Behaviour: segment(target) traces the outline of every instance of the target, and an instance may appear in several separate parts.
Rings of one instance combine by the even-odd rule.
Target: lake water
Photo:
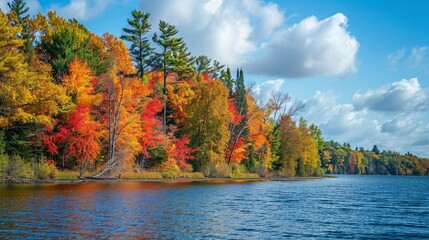
[[[238,183],[233,184],[199,183],[154,183],[128,182],[106,183],[20,185],[0,185],[0,239],[20,238],[38,239],[55,238],[130,238],[171,239],[273,239],[298,238],[313,239],[354,238],[377,239],[383,238],[402,239],[429,238],[429,177],[391,176],[338,176],[338,178],[305,181]]]

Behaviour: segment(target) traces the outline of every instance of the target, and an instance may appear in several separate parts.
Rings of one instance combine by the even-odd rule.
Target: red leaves
[[[226,151],[226,156],[228,157],[231,153],[231,149],[234,149],[232,153],[231,159],[231,163],[241,163],[244,159],[245,161],[247,153],[245,139],[242,137],[240,137],[237,141],[234,148],[233,147],[234,142],[231,142]]]
[[[142,146],[142,154],[149,158],[148,147],[155,147],[158,142],[162,141],[162,136],[159,135],[163,133],[159,128],[162,124],[160,120],[157,115],[162,109],[164,105],[162,101],[157,98],[154,98],[149,101],[143,102],[142,105],[142,112],[141,116],[142,122],[142,134],[140,138],[140,142]]]
[[[43,144],[51,154],[56,155],[60,154],[59,150],[60,148],[65,156],[75,158],[80,163],[84,161],[91,162],[96,159],[100,151],[100,134],[101,124],[91,119],[91,110],[90,106],[80,105],[69,114],[68,113],[66,122],[58,125],[56,131],[54,131],[49,134],[45,134],[44,140]]]
[[[191,154],[198,151],[199,151],[199,148],[195,149],[188,146],[189,142],[189,135],[186,135],[181,138],[177,139],[177,140],[173,149],[172,154],[178,165],[181,169],[187,169],[191,166],[186,162],[186,160],[190,160],[197,159]]]
[[[243,115],[240,115],[237,111],[233,98],[229,98],[228,101],[228,107],[229,111],[233,114],[233,118],[231,122],[233,125],[237,125],[240,124],[241,120],[243,119]]]

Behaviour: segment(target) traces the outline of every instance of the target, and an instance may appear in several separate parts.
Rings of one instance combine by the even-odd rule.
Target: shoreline
[[[27,179],[0,179],[0,184],[52,184],[75,183],[92,183],[96,182],[101,183],[128,182],[147,182],[170,183],[176,183],[197,182],[220,183],[234,183],[257,182],[282,181],[299,181],[318,180],[328,178],[338,178],[334,176],[323,176],[321,177],[300,177],[280,178],[276,177],[270,178],[137,178],[133,179],[129,178],[93,178],[71,179],[57,179],[49,180]]]

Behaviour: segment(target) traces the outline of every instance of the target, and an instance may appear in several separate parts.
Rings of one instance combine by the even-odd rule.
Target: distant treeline
[[[320,157],[322,166],[326,171],[327,173],[340,174],[354,174],[377,175],[429,175],[429,159],[420,158],[410,153],[403,155],[399,153],[390,151],[380,151],[376,145],[374,145],[372,150],[365,150],[363,147],[352,149],[349,143],[342,144],[332,141],[328,141],[320,152]]]

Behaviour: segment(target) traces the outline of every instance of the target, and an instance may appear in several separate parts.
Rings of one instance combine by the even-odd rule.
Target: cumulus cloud
[[[58,15],[59,15],[67,19],[75,18],[78,20],[88,20],[98,16],[102,14],[109,5],[116,0],[71,0],[68,4],[62,5],[55,3],[51,4],[49,8],[50,11],[56,11]]]
[[[255,85],[255,87],[253,89],[253,94],[258,98],[263,101],[265,101],[270,98],[271,94],[274,92],[280,92],[281,88],[284,83],[284,80],[282,79],[278,79],[276,80],[269,80],[264,82],[260,84]]]
[[[376,122],[370,123],[366,121],[367,111],[363,110],[359,111],[355,110],[352,104],[341,104],[337,103],[339,96],[331,91],[325,92],[317,91],[311,100],[306,101],[306,108],[305,117],[311,122],[318,124],[327,135],[332,137],[340,135],[346,135],[348,139],[355,139],[359,134],[355,134],[362,131],[363,126],[373,126],[372,131],[378,131],[378,125]]]
[[[325,19],[319,20],[313,15],[292,26],[288,27],[285,22],[285,15],[275,3],[256,0],[235,1],[217,0],[162,0],[156,1],[142,0],[141,9],[152,13],[152,24],[155,29],[160,19],[164,20],[178,27],[180,34],[187,43],[194,55],[206,55],[234,67],[244,66],[246,72],[269,76],[286,77],[301,77],[321,75],[344,75],[356,71],[356,55],[360,44],[347,30],[347,17],[340,13]]]
[[[353,104],[345,103],[338,103],[339,97],[333,91],[323,92],[317,91],[313,97],[306,102],[306,111],[302,114],[309,122],[317,124],[321,129],[326,140],[332,139],[341,142],[349,142],[353,146],[360,146],[369,149],[375,144],[382,149],[387,149],[403,153],[405,153],[409,151],[420,156],[429,157],[429,139],[428,141],[429,129],[428,116],[427,112],[416,112],[412,113],[406,112],[397,112],[389,113],[377,111],[370,111],[366,109],[356,109]]]
[[[163,20],[178,27],[180,36],[182,36],[194,55],[206,55],[210,57],[232,66],[241,66],[244,62],[244,56],[258,49],[258,41],[265,38],[269,38],[275,29],[281,26],[283,22],[283,14],[279,9],[277,5],[273,3],[264,3],[258,0],[236,1],[214,0],[183,0],[179,1],[171,0],[160,0],[156,1],[144,0],[141,3],[141,10],[151,12],[151,20],[153,28],[157,28],[159,20]]]
[[[313,16],[307,18],[289,28],[277,32],[272,41],[265,43],[261,49],[263,53],[263,57],[248,64],[250,71],[263,74],[268,72],[277,76],[298,77],[328,75],[345,75],[356,71],[356,57],[359,46],[358,41],[347,30],[347,17],[340,13],[325,19],[319,20]]]
[[[408,80],[404,79],[398,82],[395,82],[390,85],[384,86],[374,90],[369,90],[363,93],[356,92],[353,97],[353,103],[356,109],[368,109],[376,111],[389,112],[412,111],[423,111],[429,109],[429,96],[428,89],[422,89],[417,78],[412,78]]]

